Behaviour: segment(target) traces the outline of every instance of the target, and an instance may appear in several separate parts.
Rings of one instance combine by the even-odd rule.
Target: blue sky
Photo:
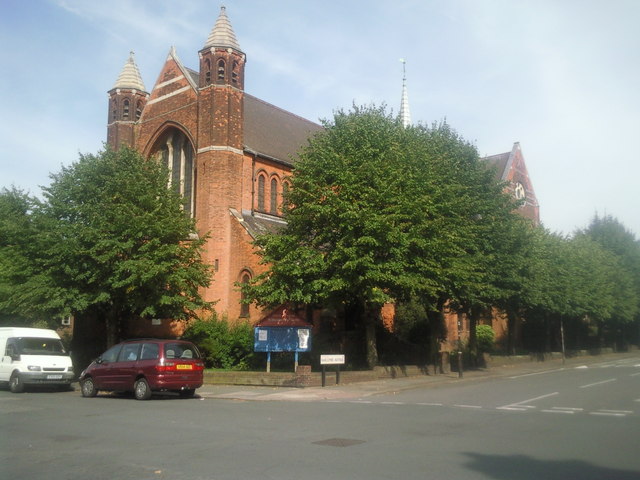
[[[397,113],[401,97],[402,65],[398,59],[405,58],[412,122],[429,124],[446,119],[462,136],[476,144],[481,156],[507,152],[519,141],[539,201],[543,224],[552,231],[568,233],[587,226],[594,214],[612,214],[639,237],[640,233],[640,153],[637,144],[640,134],[640,2],[632,0],[227,0],[224,5],[247,61],[245,91],[310,120],[330,118],[336,109],[349,109],[352,104],[384,104]],[[0,60],[3,67],[0,79],[0,187],[15,186],[39,195],[39,186],[49,184],[49,176],[77,159],[79,153],[97,153],[106,139],[107,96],[132,49],[147,90],[151,90],[172,45],[187,68],[198,69],[198,57],[223,3],[208,0],[0,0]]]

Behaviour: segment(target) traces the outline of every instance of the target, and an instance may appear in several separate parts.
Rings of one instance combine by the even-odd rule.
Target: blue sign
[[[307,352],[311,350],[311,329],[307,327],[262,327],[258,326],[254,328],[254,352]]]

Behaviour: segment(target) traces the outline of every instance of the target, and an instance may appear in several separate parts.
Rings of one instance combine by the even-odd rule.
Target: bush
[[[208,320],[199,319],[191,322],[181,338],[191,341],[197,345],[203,355],[206,368],[215,368],[231,370],[249,370],[255,362],[255,355],[253,351],[253,327],[245,321],[231,325],[225,320],[219,320],[215,314]]]
[[[476,334],[478,350],[480,353],[491,352],[494,347],[495,338],[495,334],[491,326],[487,325],[478,325],[476,328]]]

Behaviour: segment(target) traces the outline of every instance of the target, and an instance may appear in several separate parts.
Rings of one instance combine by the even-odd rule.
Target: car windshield
[[[199,359],[200,355],[196,347],[192,344],[188,343],[177,342],[173,343],[166,343],[164,347],[165,353],[165,357],[168,359],[174,358],[177,359]]]
[[[51,338],[23,337],[18,339],[19,354],[30,355],[65,355],[67,354],[60,340]]]

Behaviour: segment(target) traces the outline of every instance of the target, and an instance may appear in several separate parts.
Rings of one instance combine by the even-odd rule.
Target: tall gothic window
[[[163,136],[158,144],[156,152],[159,156],[161,161],[166,165],[170,172],[169,179],[169,186],[182,195],[184,199],[184,208],[189,214],[193,215],[194,211],[194,200],[193,196],[194,186],[194,151],[191,143],[187,136],[182,132],[175,129],[171,129]]]
[[[263,175],[259,175],[258,180],[258,191],[257,208],[260,212],[265,210],[265,176]]]
[[[249,309],[250,305],[246,303],[244,303],[246,296],[245,294],[241,292],[241,298],[240,317],[249,317],[250,310]],[[247,284],[249,283],[251,278],[250,277],[249,273],[244,272],[241,278],[241,283],[243,284]]]
[[[278,184],[277,179],[273,178],[270,185],[270,212],[273,214],[277,214],[278,202]]]

